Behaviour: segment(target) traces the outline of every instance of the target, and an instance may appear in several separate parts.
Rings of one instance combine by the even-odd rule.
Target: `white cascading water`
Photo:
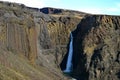
[[[73,37],[71,32],[70,36],[70,40],[69,49],[68,57],[66,67],[66,69],[62,72],[69,73],[72,71],[72,66],[73,66],[72,62],[73,50]]]

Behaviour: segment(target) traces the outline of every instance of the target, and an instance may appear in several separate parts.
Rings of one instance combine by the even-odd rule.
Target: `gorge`
[[[22,4],[13,3],[5,2],[0,2],[0,80],[70,80],[74,78],[78,80],[120,80],[120,16],[104,15],[94,15],[76,11],[59,9],[46,7],[46,8],[41,9],[28,7]],[[64,73],[69,73],[69,76],[65,76]]]

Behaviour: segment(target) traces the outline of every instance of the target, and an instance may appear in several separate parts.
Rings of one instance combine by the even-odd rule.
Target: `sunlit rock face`
[[[73,40],[72,44],[73,48],[72,61],[71,59],[72,65],[72,70],[70,74],[70,76],[71,76],[79,80],[119,80],[120,78],[120,22],[120,17],[118,16],[96,15],[90,16],[86,16],[83,20],[82,18],[87,14],[74,11],[64,10],[63,11],[56,14],[55,15],[52,11],[48,16],[47,14],[43,14],[39,9],[35,8],[26,7],[25,5],[21,4],[2,2],[0,2],[0,80],[10,80],[8,79],[16,80],[14,79],[21,80],[62,80],[60,79],[64,80],[68,79],[64,77],[60,71],[60,66],[62,70],[66,70],[66,65],[68,58],[69,48],[71,41],[69,37],[70,35],[71,30],[72,32]],[[61,66],[58,65],[61,63]]]
[[[73,57],[72,61],[73,65],[73,70],[71,74],[71,76],[79,80],[119,80],[120,78],[120,17],[118,16],[99,15],[98,15],[91,15],[93,16],[88,16],[81,20],[76,29],[76,30],[73,31]],[[67,57],[69,54],[67,53],[63,60],[61,64],[61,69],[64,70],[65,68],[64,64],[65,65],[67,61]]]
[[[77,25],[85,15],[84,13],[83,13],[79,15],[79,14],[75,12],[71,13],[64,12],[62,9],[62,13],[58,14],[50,14],[48,15],[41,12],[40,13],[40,9],[27,7],[25,5],[21,4],[14,3],[2,2],[0,0],[0,56],[0,71],[0,80],[10,80],[8,79],[16,80],[14,79],[21,80],[53,80],[66,79],[62,74],[60,70],[59,65],[67,50],[66,48],[69,41],[69,33],[75,29]],[[70,12],[72,11],[66,10]]]
[[[26,56],[31,62],[32,63],[36,62],[35,61],[36,55],[37,55],[36,42],[36,33],[34,21],[32,17],[31,18],[31,14],[29,14],[29,12],[23,10],[19,11],[19,9],[17,10],[15,10],[10,7],[8,9],[7,7],[6,5],[4,6],[1,6],[0,14],[1,12],[0,19],[0,36],[1,34],[0,39],[0,43],[2,48],[3,47],[7,48],[8,51],[11,51],[17,54],[18,53],[19,53]],[[6,10],[9,9],[10,9],[12,10]],[[2,5],[2,3],[0,4]]]

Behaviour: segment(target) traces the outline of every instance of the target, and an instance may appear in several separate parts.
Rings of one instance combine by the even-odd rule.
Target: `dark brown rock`
[[[45,8],[41,8],[40,11],[41,12],[47,14],[61,14],[65,15],[66,14],[70,15],[71,13],[71,15],[78,14],[79,16],[87,14],[87,13],[77,11],[73,10],[61,9],[54,8],[48,7],[43,7]]]
[[[74,50],[73,55],[73,61],[72,59],[73,65],[73,69],[72,76],[78,79],[79,80],[119,80],[120,65],[119,61],[120,57],[119,58],[120,52],[120,31],[120,17],[118,16],[99,15],[98,15],[91,15],[93,16],[88,16],[81,20],[80,24],[78,25],[76,30],[73,31],[74,42],[73,43]],[[63,70],[64,68],[63,63],[65,64],[65,58],[61,66]]]
[[[40,11],[46,14],[55,14],[63,12],[62,11],[62,9],[49,8],[43,8],[41,9],[40,10]]]

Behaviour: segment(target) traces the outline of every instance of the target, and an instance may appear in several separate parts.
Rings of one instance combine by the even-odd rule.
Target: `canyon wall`
[[[84,18],[84,14],[78,17],[76,15],[72,16],[67,15],[67,12],[64,16],[64,14],[60,14],[56,15],[52,14],[51,15],[43,14],[39,9],[35,8],[26,7],[25,5],[21,4],[12,3],[4,2],[0,2],[0,52],[1,56],[0,57],[0,70],[1,68],[0,75],[0,79],[5,80],[53,80],[57,80],[61,79],[66,80],[66,79],[62,74],[60,70],[59,65],[61,61],[65,54],[66,54],[67,50],[66,48],[69,40],[69,35],[71,31],[75,29],[77,25],[80,21],[83,16]]]
[[[0,80],[69,80],[70,77],[74,77],[78,80],[119,80],[120,78],[120,22],[120,18],[119,16],[97,15],[92,15],[81,12],[75,11],[66,10],[51,8],[44,8],[42,9],[26,7],[25,5],[21,4],[12,3],[4,2],[0,2]],[[63,75],[61,70],[65,70],[66,66],[67,59],[69,51],[70,38],[70,34],[72,30],[73,38],[73,51],[72,62],[73,66],[72,67],[72,71],[69,75],[71,76],[67,78]],[[45,13],[46,11],[47,9],[47,13]]]
[[[72,59],[73,66],[73,70],[71,74],[70,72],[71,76],[72,76],[79,80],[119,80],[120,78],[120,21],[120,17],[118,16],[99,15],[91,15],[93,16],[88,16],[81,20],[76,29],[72,32],[73,34],[73,61]],[[64,70],[68,54],[66,54],[61,64],[61,69]]]

